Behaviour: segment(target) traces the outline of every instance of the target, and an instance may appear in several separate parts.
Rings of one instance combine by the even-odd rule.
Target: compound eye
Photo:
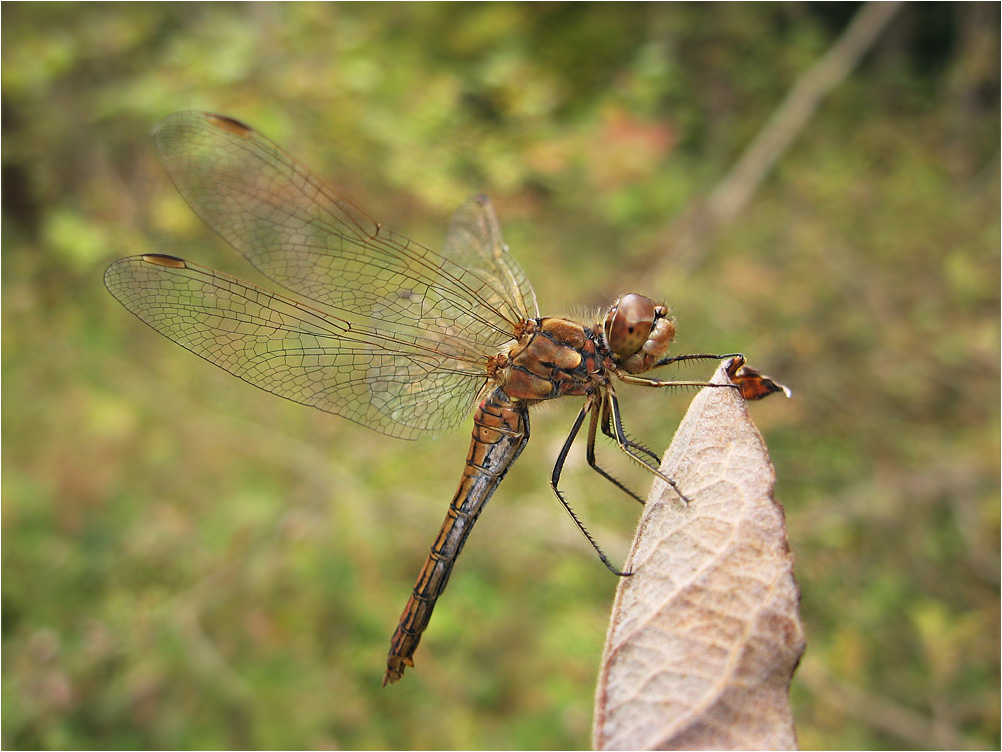
[[[656,319],[656,306],[652,300],[639,294],[626,294],[608,312],[604,327],[607,344],[617,358],[622,360],[640,351],[651,334]]]

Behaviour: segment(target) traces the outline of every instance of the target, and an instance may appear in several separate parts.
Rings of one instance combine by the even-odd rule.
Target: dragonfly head
[[[629,373],[641,373],[649,369],[666,354],[675,334],[675,322],[669,315],[668,306],[655,304],[653,300],[638,294],[631,293],[623,296],[611,307],[605,317],[604,328],[605,343],[612,352],[616,363]]]

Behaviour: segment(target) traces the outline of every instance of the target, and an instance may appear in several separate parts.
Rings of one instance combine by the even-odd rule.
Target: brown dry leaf
[[[695,397],[660,467],[692,501],[687,507],[666,484],[658,482],[652,490],[626,566],[635,575],[621,579],[614,604],[597,692],[594,739],[596,749],[795,749],[796,738],[789,698],[789,683],[806,643],[798,611],[799,592],[793,576],[793,558],[787,541],[784,512],[772,496],[775,476],[763,439],[751,421],[745,404],[735,389],[705,388]],[[726,383],[725,363],[712,379],[716,383]]]

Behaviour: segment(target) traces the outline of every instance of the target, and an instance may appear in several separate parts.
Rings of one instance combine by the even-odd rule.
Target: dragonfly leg
[[[600,414],[599,410],[596,408],[591,411],[591,416],[586,448],[586,456],[589,466],[605,478],[622,491],[640,503],[645,504],[644,499],[627,487],[617,479],[597,464],[595,453],[595,441]]]
[[[652,368],[660,367],[675,363],[697,360],[723,360],[729,358],[740,358],[744,361],[744,357],[741,353],[719,354],[688,354],[666,357],[656,363]]]
[[[664,380],[638,376],[622,372],[617,372],[617,376],[625,383],[641,386],[650,387],[714,387],[739,388],[736,384],[730,383],[725,384],[702,381],[670,380]]]
[[[620,437],[612,429],[610,401],[607,397],[603,402],[602,419],[602,431],[604,435],[619,443]],[[629,438],[624,429],[622,432],[622,437],[627,446],[645,454],[653,460],[655,464],[650,467],[657,468],[660,464],[660,457],[654,452],[644,445]]]
[[[560,451],[551,474],[550,485],[556,496],[575,524],[588,541],[606,567],[617,576],[628,576],[633,573],[623,571],[614,566],[602,550],[569,504],[558,486],[565,460],[587,414],[595,408],[595,402],[593,397],[589,397],[577,416],[569,434]],[[617,481],[596,466],[591,465],[603,475],[623,490],[642,501]]]
[[[618,370],[615,374],[626,383],[642,386],[653,387],[721,387],[740,388],[736,385],[712,383],[703,381],[690,381],[664,380],[634,375]],[[744,362],[744,356],[736,353],[722,355],[712,354],[691,354],[666,357],[654,364],[651,368],[656,368],[682,362],[698,360],[722,360],[728,358],[739,358]]]
[[[674,480],[649,464],[644,458],[640,456],[627,438],[623,427],[620,409],[617,396],[610,390],[607,397],[609,403],[616,440],[618,445],[626,455],[668,484],[687,506],[691,500],[684,494]]]

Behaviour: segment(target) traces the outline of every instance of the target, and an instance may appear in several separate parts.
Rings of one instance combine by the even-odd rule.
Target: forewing
[[[104,277],[107,288],[127,309],[167,338],[251,384],[288,399],[328,411],[397,438],[414,438],[422,432],[452,429],[462,422],[486,381],[483,360],[464,338],[437,334],[421,336],[413,330],[383,326],[379,328],[344,320],[235,278],[171,256],[147,255],[124,258],[110,265]]]
[[[511,289],[476,267],[468,269],[453,258],[447,258],[382,227],[335,192],[284,151],[248,126],[226,117],[198,112],[180,112],[166,119],[154,132],[154,146],[169,176],[196,213],[266,276],[305,298],[351,314],[401,328],[413,327],[466,339],[486,357],[511,338],[519,304],[510,300]]]

